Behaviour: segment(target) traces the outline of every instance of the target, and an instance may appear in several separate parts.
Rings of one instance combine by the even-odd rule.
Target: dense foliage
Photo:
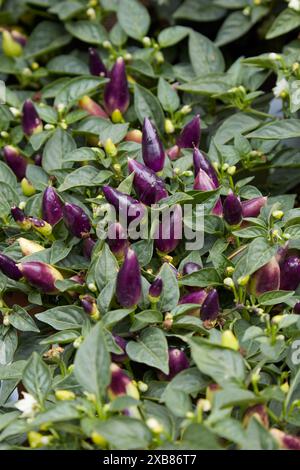
[[[0,449],[44,448],[49,449],[300,449],[300,343],[300,211],[296,197],[299,189],[300,87],[300,1],[258,0],[89,0],[3,0],[1,10],[0,77],[7,87],[0,87],[0,219],[0,289],[1,295],[0,360]],[[112,209],[120,200],[119,217],[133,205],[146,218],[176,204],[169,238],[154,240],[152,236],[134,239],[117,223],[118,240],[103,237]],[[185,204],[204,207],[204,244],[197,250],[187,250],[185,240],[174,239],[174,226],[193,225],[196,217],[182,218],[181,207]]]

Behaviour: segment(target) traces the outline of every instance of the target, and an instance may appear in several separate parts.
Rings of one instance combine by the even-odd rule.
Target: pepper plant
[[[299,201],[300,75],[299,54],[300,1],[257,0],[191,0],[179,1],[97,0],[83,1],[31,0],[18,2],[7,0],[1,1],[0,86],[0,314],[0,449],[268,449],[300,449],[300,340],[300,218]],[[200,246],[188,249],[188,230],[193,231],[199,216],[202,222]]]

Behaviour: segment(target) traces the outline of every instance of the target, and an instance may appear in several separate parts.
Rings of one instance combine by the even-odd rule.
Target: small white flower
[[[282,57],[278,54],[273,52],[271,53],[269,53],[269,59],[272,60],[278,60]]]
[[[288,93],[289,91],[289,85],[286,79],[284,78],[279,81],[277,81],[276,85],[273,89],[274,96],[277,98],[281,97],[284,92]]]
[[[290,0],[288,4],[288,7],[296,11],[300,11],[300,0]]]
[[[16,402],[14,406],[20,411],[22,412],[22,413],[21,417],[26,418],[30,418],[34,417],[35,414],[39,407],[38,403],[34,397],[32,395],[25,392],[21,392],[24,398]]]

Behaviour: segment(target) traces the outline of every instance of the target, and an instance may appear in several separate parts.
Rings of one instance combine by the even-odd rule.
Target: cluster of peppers
[[[201,135],[200,118],[198,114],[184,126],[173,147],[165,150],[156,128],[148,117],[143,120],[142,132],[136,130],[130,132],[130,139],[141,143],[143,164],[133,159],[128,159],[128,174],[133,173],[133,185],[137,199],[108,185],[102,187],[104,198],[117,212],[120,221],[109,226],[107,234],[107,242],[112,252],[121,263],[116,280],[116,298],[119,305],[125,308],[137,306],[142,294],[142,282],[141,271],[136,253],[131,247],[129,238],[121,222],[124,216],[128,222],[143,218],[147,213],[147,208],[169,196],[165,182],[161,177],[166,157],[176,161],[184,148],[193,149],[194,191],[216,191],[220,185],[218,169],[199,148]],[[14,220],[24,231],[32,229],[47,237],[51,236],[52,228],[62,220],[72,236],[82,239],[83,255],[90,259],[95,244],[91,220],[81,207],[72,203],[64,202],[52,185],[44,190],[41,209],[42,219],[28,216],[18,207],[13,207],[10,212]],[[120,57],[115,63],[112,70],[108,71],[94,48],[89,48],[90,71],[92,75],[109,77],[110,81],[106,84],[104,92],[104,108],[87,96],[80,99],[79,106],[90,114],[104,118],[111,118],[113,122],[120,122],[128,108],[130,98],[124,60]],[[300,257],[285,247],[264,266],[254,273],[246,283],[248,291],[256,297],[265,292],[276,290],[296,290],[300,283]],[[30,284],[46,294],[58,293],[54,282],[64,279],[62,274],[54,267],[42,262],[28,261],[17,263],[5,254],[0,253],[0,269],[8,277],[17,281],[23,278]],[[243,201],[231,189],[226,198],[219,196],[211,212],[214,216],[223,217],[228,227],[236,227],[248,223],[243,220],[259,216],[261,210],[267,203],[267,197],[259,197]],[[218,291],[214,288],[209,289],[187,288],[179,300],[179,304],[188,304],[199,305],[198,309],[193,308],[190,313],[198,315],[205,322],[215,322],[221,313]],[[154,244],[159,253],[165,255],[173,252],[181,241],[175,237],[176,229],[182,226],[183,220],[181,206],[176,204],[166,228],[162,223],[158,224]],[[126,339],[115,335],[115,340],[123,353],[113,355],[112,378],[110,393],[114,396],[126,393],[136,397],[138,392],[128,375],[115,363],[121,363],[127,359],[126,350]],[[16,147],[8,145],[3,148],[4,159],[21,183],[26,179],[27,160]],[[43,125],[32,101],[26,99],[22,111],[22,127],[25,135],[29,136],[41,130]],[[164,379],[169,380],[182,370],[189,367],[189,361],[184,351],[176,348],[169,348],[170,373]],[[87,294],[80,297],[81,304],[86,312],[95,320],[100,318],[96,300],[92,295]],[[159,302],[164,283],[158,274],[149,289],[149,298],[153,304]],[[35,242],[19,237],[19,242],[22,253],[26,256],[45,248]],[[187,262],[180,273],[172,266],[177,277],[188,275],[203,269],[198,263]],[[300,302],[294,306],[294,313],[300,313]],[[37,157],[35,163],[41,165],[41,156]],[[85,282],[77,276],[77,282]],[[169,233],[168,239],[164,233]]]

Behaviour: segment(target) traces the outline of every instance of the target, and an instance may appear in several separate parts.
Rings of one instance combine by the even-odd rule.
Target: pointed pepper
[[[89,218],[83,210],[82,208],[75,204],[70,203],[66,203],[63,207],[63,219],[66,226],[71,234],[79,238],[85,238],[89,233],[91,229],[91,224]]]
[[[149,168],[155,172],[159,172],[163,170],[165,159],[165,154],[163,146],[156,129],[152,123],[149,118],[146,117],[143,122],[142,137],[142,154],[145,165]]]
[[[134,172],[134,176],[133,185],[138,196],[141,202],[147,205],[155,204],[162,199],[168,196],[164,183],[161,178],[158,177],[154,171],[142,164],[132,159],[128,159],[128,165],[129,173]]]
[[[56,224],[62,219],[63,215],[62,207],[62,203],[54,188],[50,186],[45,189],[43,194],[42,205],[42,215],[44,220],[53,226]]]
[[[142,289],[142,284],[140,268],[136,254],[131,248],[128,248],[124,261],[119,271],[117,276],[116,289],[116,296],[118,301],[120,305],[127,308],[132,307],[138,303],[141,297]]]

